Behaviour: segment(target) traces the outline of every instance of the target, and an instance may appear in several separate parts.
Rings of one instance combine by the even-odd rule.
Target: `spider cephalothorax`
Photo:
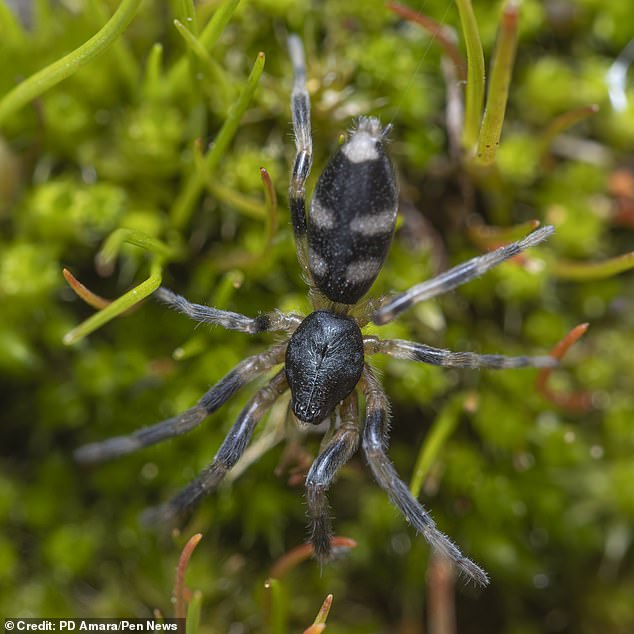
[[[292,335],[288,344],[285,360],[285,370],[291,394],[291,406],[293,412],[300,422],[319,424],[334,412],[336,406],[354,390],[362,374],[364,361],[363,339],[360,328],[353,319],[324,310],[320,310],[312,313],[306,317]]]
[[[326,494],[339,468],[349,460],[360,443],[374,478],[411,525],[426,538],[432,548],[450,558],[464,575],[483,585],[489,581],[485,572],[463,554],[436,526],[432,518],[399,477],[386,453],[389,401],[365,357],[379,353],[423,363],[449,367],[492,368],[544,367],[556,364],[551,356],[517,357],[449,351],[405,340],[385,340],[362,334],[361,328],[370,322],[382,326],[414,304],[450,291],[548,237],[554,228],[542,227],[523,239],[467,261],[404,292],[392,294],[381,301],[358,304],[379,274],[393,236],[397,210],[397,188],[392,164],[384,149],[385,131],[375,117],[360,118],[349,139],[330,160],[317,183],[307,216],[305,201],[305,183],[313,163],[309,97],[305,85],[305,64],[301,41],[293,35],[288,44],[295,77],[290,101],[297,148],[288,195],[298,257],[310,288],[314,311],[307,316],[275,312],[253,317],[192,303],[162,287],[157,293],[160,300],[197,321],[247,333],[283,332],[287,339],[242,361],[185,413],[124,436],[84,446],[75,453],[81,462],[96,462],[119,456],[192,430],[253,378],[278,366],[285,366],[248,401],[211,462],[189,486],[145,517],[153,522],[167,521],[185,512],[216,487],[244,453],[255,427],[277,398],[290,388],[292,412],[300,422],[314,424],[329,422],[329,437],[306,476],[306,495],[310,525],[310,538],[316,555],[322,562],[330,557],[332,531]],[[358,393],[365,401],[364,422],[359,421]]]

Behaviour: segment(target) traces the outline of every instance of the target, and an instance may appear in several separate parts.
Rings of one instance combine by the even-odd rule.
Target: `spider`
[[[162,302],[198,322],[246,333],[282,332],[286,340],[245,359],[206,392],[196,405],[182,414],[126,435],[86,445],[76,450],[76,459],[87,464],[117,457],[192,430],[251,380],[281,364],[282,368],[249,400],[210,463],[194,481],[164,505],[146,511],[145,520],[153,523],[175,519],[215,489],[244,452],[259,421],[279,397],[290,389],[292,414],[301,425],[316,425],[326,422],[330,430],[305,479],[310,541],[320,563],[332,558],[332,532],[327,493],[339,469],[351,458],[360,444],[374,478],[409,523],[422,534],[433,549],[449,558],[461,573],[483,586],[489,582],[485,571],[461,553],[457,546],[437,528],[432,518],[399,477],[385,450],[388,442],[389,402],[366,356],[379,353],[411,361],[447,367],[503,369],[525,367],[550,367],[557,363],[551,356],[516,356],[454,352],[404,340],[387,340],[361,333],[366,324],[385,325],[414,304],[441,295],[481,275],[502,262],[545,240],[554,231],[552,226],[541,227],[522,239],[467,261],[431,279],[377,301],[361,301],[380,272],[393,236],[397,214],[398,192],[393,165],[384,148],[389,127],[383,127],[375,117],[360,117],[346,142],[333,155],[318,180],[306,214],[305,185],[312,165],[312,139],[304,53],[300,39],[292,34],[287,42],[294,75],[291,104],[296,153],[289,185],[289,203],[298,259],[308,284],[313,310],[307,317],[277,311],[253,317],[193,303],[163,287],[156,292]],[[365,401],[364,422],[360,425],[359,392]]]

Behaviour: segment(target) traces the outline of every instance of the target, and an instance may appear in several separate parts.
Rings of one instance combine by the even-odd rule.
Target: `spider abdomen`
[[[309,266],[317,287],[332,301],[353,305],[368,291],[379,272],[387,254],[393,234],[396,219],[398,194],[393,166],[384,149],[385,132],[376,118],[362,118],[350,138],[331,159],[318,180],[311,202],[308,221]]]
[[[291,393],[291,406],[296,417],[302,422],[318,424],[330,415],[338,404],[352,392],[359,380],[363,369],[364,357],[363,342],[361,332],[356,322],[349,318],[326,311],[315,311],[306,317],[291,337],[286,352],[286,374]]]

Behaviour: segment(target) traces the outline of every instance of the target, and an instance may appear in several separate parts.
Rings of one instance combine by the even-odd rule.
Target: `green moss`
[[[240,360],[263,349],[273,340],[198,326],[137,293],[149,275],[194,300],[253,315],[274,308],[306,312],[311,309],[296,260],[287,206],[288,173],[294,152],[288,103],[292,79],[283,34],[295,30],[306,40],[315,147],[314,178],[355,114],[371,113],[392,124],[390,151],[397,164],[403,211],[392,250],[372,294],[404,289],[483,250],[468,229],[500,218],[501,235],[532,218],[557,225],[551,240],[437,301],[424,302],[384,328],[368,327],[368,335],[416,340],[440,347],[517,354],[544,354],[578,322],[592,321],[587,336],[569,352],[547,382],[554,393],[593,392],[593,406],[581,412],[558,406],[533,388],[538,371],[459,371],[376,357],[392,406],[390,456],[408,483],[430,429],[451,409],[451,429],[429,466],[420,496],[439,525],[492,574],[493,589],[480,592],[456,582],[459,632],[625,632],[632,629],[632,458],[634,447],[633,295],[631,271],[592,281],[558,279],[561,261],[600,262],[632,250],[632,224],[614,225],[613,167],[632,165],[632,90],[625,112],[612,110],[605,73],[631,36],[634,10],[628,2],[522,3],[518,53],[501,145],[490,173],[478,174],[450,148],[445,115],[446,89],[435,39],[372,1],[309,3],[268,0],[250,3],[195,3],[202,54],[173,27],[190,3],[142,3],[127,31],[88,64],[32,93],[18,108],[0,97],[0,396],[0,612],[25,616],[146,616],[156,607],[171,614],[170,594],[178,552],[191,532],[204,532],[187,583],[204,594],[199,632],[266,631],[268,611],[261,586],[277,557],[306,540],[302,487],[289,484],[289,470],[275,473],[292,438],[310,455],[318,453],[322,437],[283,427],[286,401],[258,426],[256,446],[279,424],[289,437],[258,457],[241,476],[206,501],[175,538],[140,528],[138,514],[180,488],[209,462],[255,387],[246,388],[192,433],[92,470],[78,467],[71,455],[80,444],[128,432],[185,410]],[[358,456],[343,468],[330,493],[336,533],[354,538],[359,547],[324,569],[306,560],[280,581],[289,632],[306,629],[328,591],[336,595],[328,632],[426,631],[429,549],[394,510]],[[37,1],[36,25],[27,29],[0,8],[0,94],[82,45],[104,25],[117,3],[96,0],[79,6]],[[135,288],[127,310],[69,348],[61,342],[65,334],[93,313],[63,283],[65,265],[96,294],[114,299]],[[266,223],[260,166],[268,168],[278,197],[279,229],[264,254]],[[499,3],[474,3],[487,63],[499,28]],[[546,147],[546,133],[555,117],[595,102],[602,108]],[[432,0],[423,10],[460,31],[457,9],[447,2]],[[225,9],[228,25],[206,26]],[[301,453],[288,468],[301,467]]]
[[[527,133],[517,133],[513,134],[506,134],[497,155],[498,165],[504,177],[514,185],[525,186],[533,182],[539,171],[539,147],[534,136]]]
[[[30,303],[35,302],[46,296],[59,285],[59,278],[54,269],[54,261],[50,247],[42,246],[27,242],[21,243],[16,242],[3,248],[0,257],[0,292],[7,302],[14,301]],[[11,311],[11,306],[5,307]]]
[[[127,196],[125,190],[108,183],[98,183],[87,185],[73,178],[52,180],[35,188],[24,204],[24,208],[19,216],[20,231],[33,238],[47,241],[59,248],[69,244],[85,244],[95,243],[113,230],[126,211]]]
[[[594,103],[606,104],[608,95],[605,78],[609,65],[609,60],[591,57],[585,57],[577,64],[568,59],[545,55],[526,67],[524,76],[517,89],[518,99],[530,120],[543,125],[549,122],[553,117],[576,108]]]
[[[65,581],[69,576],[73,576],[83,572],[87,572],[92,563],[96,548],[96,543],[101,536],[98,532],[92,531],[86,527],[68,524],[51,530],[43,546],[43,553],[45,564],[53,568],[59,576],[60,580]]]

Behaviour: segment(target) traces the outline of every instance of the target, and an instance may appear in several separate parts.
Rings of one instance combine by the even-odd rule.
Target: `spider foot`
[[[462,557],[461,559],[455,561],[455,565],[461,576],[474,581],[477,585],[484,586],[489,585],[490,581],[489,577],[485,570],[483,569],[474,562],[466,557]]]
[[[311,537],[309,545],[312,550],[313,558],[317,560],[321,569],[325,565],[341,559],[347,555],[351,549],[355,548],[358,544],[353,540],[345,537],[335,536],[330,536],[326,542],[320,540],[319,544]]]
[[[314,557],[319,561],[321,565],[328,562],[333,556],[333,552],[331,542],[333,533],[325,487],[311,484],[307,488],[306,494],[310,520],[309,525],[310,539],[313,549]]]
[[[322,565],[327,563],[335,557],[335,553],[331,545],[332,533],[330,525],[330,521],[324,521],[322,517],[311,522],[312,530],[310,540],[313,550],[314,558]]]

